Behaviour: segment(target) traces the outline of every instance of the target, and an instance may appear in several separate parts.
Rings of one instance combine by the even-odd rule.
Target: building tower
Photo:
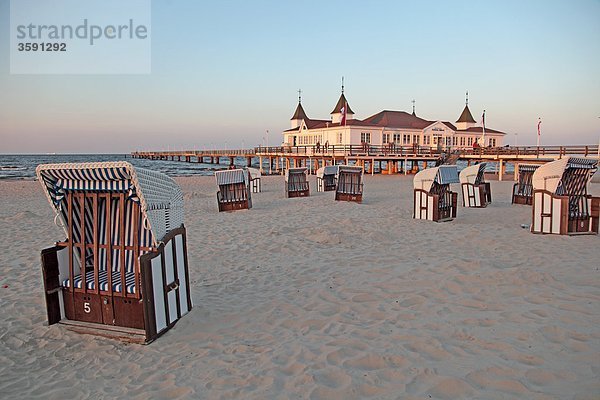
[[[345,105],[346,109],[346,120],[352,120],[354,114],[349,105],[345,97],[344,92],[344,80],[342,76],[341,95],[336,105],[331,113],[331,119],[333,123],[340,123],[342,119],[342,109]]]
[[[291,128],[296,128],[300,126],[303,120],[308,119],[308,118],[301,104],[301,92],[302,92],[299,88],[298,93],[299,95],[298,100],[298,104],[296,109],[291,119]]]
[[[456,122],[456,126],[458,130],[465,130],[471,127],[476,126],[476,122],[473,117],[469,109],[468,104],[468,90],[466,93],[466,103],[465,107],[460,116]]]

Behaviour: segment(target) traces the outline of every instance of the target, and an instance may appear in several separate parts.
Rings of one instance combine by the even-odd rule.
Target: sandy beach
[[[194,309],[161,338],[146,347],[72,332],[59,325],[47,326],[39,259],[40,250],[65,237],[53,223],[53,213],[37,181],[0,181],[0,347],[0,397],[7,399],[105,399],[109,398],[160,399],[600,399],[600,237],[535,235],[520,226],[531,223],[531,207],[510,205],[511,182],[492,182],[493,203],[485,209],[458,209],[457,219],[442,224],[412,219],[412,176],[365,176],[364,204],[335,202],[333,192],[316,192],[315,177],[310,178],[311,198],[284,199],[283,176],[262,177],[263,193],[254,194],[252,210],[218,214],[213,177],[176,178],[184,191]],[[600,196],[600,183],[592,183],[591,192]]]

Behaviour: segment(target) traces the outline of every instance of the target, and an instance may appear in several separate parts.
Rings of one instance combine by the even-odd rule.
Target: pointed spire
[[[301,104],[301,94],[302,92],[300,88],[298,91],[299,96],[298,97],[298,104],[296,109],[291,119],[292,121],[295,120],[299,120],[308,119],[308,118]]]
[[[459,118],[456,122],[457,123],[476,123],[469,109],[468,104],[468,91],[466,91],[465,106]]]
[[[415,109],[415,101],[413,98],[412,103],[412,115],[415,116],[416,116]]]
[[[329,114],[333,114],[340,113],[343,106],[347,107],[346,108],[346,114],[354,114],[347,101],[344,94],[344,78],[342,75],[341,95],[333,111]]]

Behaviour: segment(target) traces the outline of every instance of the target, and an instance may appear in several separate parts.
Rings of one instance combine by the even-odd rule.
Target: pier
[[[428,164],[453,164],[460,160],[465,161],[469,164],[480,162],[498,162],[498,177],[501,181],[508,163],[513,164],[516,176],[519,164],[541,164],[568,156],[600,158],[599,145],[497,147],[456,149],[446,149],[424,146],[404,146],[392,144],[384,145],[358,145],[304,146],[288,146],[256,147],[252,149],[218,150],[182,150],[160,151],[140,151],[130,153],[133,158],[215,164],[220,164],[224,161],[230,167],[234,167],[234,160],[239,157],[246,159],[247,166],[251,166],[254,159],[256,160],[263,174],[279,174],[290,167],[308,167],[312,174],[323,165],[343,164],[364,166],[365,173],[375,173],[376,169],[383,174],[414,173],[420,168],[427,168]]]

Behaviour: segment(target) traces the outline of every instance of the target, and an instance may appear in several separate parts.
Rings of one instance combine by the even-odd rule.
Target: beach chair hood
[[[319,168],[316,172],[316,177],[318,178],[322,178],[327,175],[332,175],[337,177],[339,169],[339,165],[335,165],[331,166],[324,166]]]
[[[61,217],[67,235],[66,224],[61,208],[61,204],[66,192],[79,190],[105,192],[123,192],[127,194],[129,199],[139,202],[145,225],[149,228],[152,234],[153,246],[158,246],[164,236],[171,230],[182,226],[184,218],[183,203],[183,193],[175,181],[166,175],[155,171],[134,167],[129,162],[99,162],[97,163],[48,164],[37,166],[36,173],[50,204]]]
[[[259,169],[248,167],[247,170],[250,175],[250,178],[253,179],[260,178],[261,176],[261,172]]]
[[[570,157],[566,157],[540,166],[533,174],[532,183],[534,189],[539,190],[546,190],[552,193],[558,193],[564,173],[568,168],[589,169],[589,173],[585,184],[587,184],[592,177],[597,168],[598,160]]]
[[[459,176],[460,180],[460,183],[479,184],[478,179],[482,178],[486,167],[486,163],[482,163],[474,165],[465,168],[461,171]]]
[[[427,192],[431,190],[434,182],[442,185],[454,183],[460,183],[456,166],[439,166],[441,167],[428,168],[421,171],[416,174],[413,180],[414,189],[421,189]]]
[[[299,168],[289,168],[285,170],[285,180],[286,182],[289,181],[289,175],[292,174],[299,174],[304,173],[302,174],[307,174],[308,169],[306,167],[303,167]]]
[[[233,169],[229,170],[215,171],[215,176],[216,182],[218,186],[225,185],[240,183],[248,184],[248,177],[243,169]]]

